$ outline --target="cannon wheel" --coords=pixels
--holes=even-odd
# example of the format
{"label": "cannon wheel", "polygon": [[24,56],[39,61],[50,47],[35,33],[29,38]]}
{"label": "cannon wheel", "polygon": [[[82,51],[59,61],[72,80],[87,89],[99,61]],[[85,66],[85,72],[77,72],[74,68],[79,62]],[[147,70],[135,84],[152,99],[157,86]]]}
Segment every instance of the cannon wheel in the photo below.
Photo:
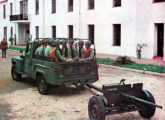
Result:
{"label": "cannon wheel", "polygon": [[45,80],[43,75],[38,75],[37,77],[37,81],[38,91],[40,94],[45,95],[47,94],[48,86]]}
{"label": "cannon wheel", "polygon": [[[141,110],[138,111],[140,115],[144,118],[148,119],[152,117],[155,113],[156,109],[156,107],[143,104],[141,107]],[[155,103],[155,100],[152,94],[148,91],[144,90],[142,94],[143,94],[143,98],[141,99],[143,99],[150,102]]]}
{"label": "cannon wheel", "polygon": [[88,105],[88,110],[89,118],[92,120],[105,120],[105,109],[103,101],[102,102],[101,97],[97,96],[94,96],[90,98]]}
{"label": "cannon wheel", "polygon": [[22,75],[18,73],[17,74],[16,67],[14,66],[12,66],[11,71],[12,79],[16,81],[20,81],[22,79]]}

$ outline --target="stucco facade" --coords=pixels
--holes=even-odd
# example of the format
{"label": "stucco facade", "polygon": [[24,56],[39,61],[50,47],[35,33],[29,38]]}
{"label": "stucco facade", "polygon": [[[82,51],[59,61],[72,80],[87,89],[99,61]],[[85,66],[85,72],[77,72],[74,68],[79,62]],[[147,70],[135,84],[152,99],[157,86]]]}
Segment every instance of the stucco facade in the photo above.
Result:
{"label": "stucco facade", "polygon": [[[25,37],[26,28],[29,24],[29,30],[33,40],[35,39],[36,33],[35,27],[39,25],[39,37],[43,38],[46,37],[52,37],[52,26],[56,26],[56,37],[68,37],[68,25],[73,25],[73,38],[88,38],[88,25],[94,25],[95,29],[94,31],[95,33],[94,39],[96,47],[97,53],[119,55],[124,55],[136,57],[136,52],[137,44],[142,44],[144,43],[148,45],[142,49],[142,58],[147,58],[152,59],[154,56],[158,56],[158,23],[164,26],[165,22],[165,13],[164,15],[165,7],[165,2],[153,2],[153,0],[121,0],[121,7],[113,7],[113,0],[95,0],[95,6],[93,10],[88,10],[88,0],[73,0],[73,12],[68,12],[68,0],[56,0],[56,13],[51,13],[52,5],[52,0],[39,0],[39,15],[35,15],[35,0],[28,0],[28,8],[27,12],[28,16],[28,20],[22,20],[10,21],[10,3],[13,3],[13,15],[20,14],[20,0],[7,0],[9,1],[0,3],[0,39],[3,39],[3,29],[6,25],[8,32],[7,38],[11,37],[10,36],[10,28],[12,25],[14,34],[16,34],[18,43],[23,44],[26,42],[22,39]],[[121,24],[121,42],[120,46],[113,45],[113,24]],[[6,5],[6,19],[3,19],[3,5]],[[163,51],[163,56],[159,56],[165,58],[165,36],[164,38],[164,42],[162,46],[164,50]],[[163,32],[165,33],[165,29]]]}

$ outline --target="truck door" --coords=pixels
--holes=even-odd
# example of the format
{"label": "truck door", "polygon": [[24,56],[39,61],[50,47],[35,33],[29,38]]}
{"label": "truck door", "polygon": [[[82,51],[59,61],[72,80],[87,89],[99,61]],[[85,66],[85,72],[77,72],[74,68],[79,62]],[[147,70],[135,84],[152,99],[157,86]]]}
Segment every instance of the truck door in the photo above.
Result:
{"label": "truck door", "polygon": [[31,76],[31,45],[29,44],[27,44],[25,54],[24,67],[24,73],[29,76]]}

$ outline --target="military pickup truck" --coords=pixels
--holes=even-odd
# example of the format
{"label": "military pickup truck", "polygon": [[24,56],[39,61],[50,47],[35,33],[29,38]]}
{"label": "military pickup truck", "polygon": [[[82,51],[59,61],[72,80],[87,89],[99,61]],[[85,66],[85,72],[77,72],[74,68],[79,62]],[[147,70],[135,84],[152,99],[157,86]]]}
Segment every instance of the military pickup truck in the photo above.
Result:
{"label": "military pickup truck", "polygon": [[[27,43],[25,52],[24,54],[22,50],[20,56],[15,56],[11,59],[12,63],[11,72],[13,80],[19,81],[22,79],[22,75],[26,75],[29,78],[36,80],[37,87],[40,94],[47,94],[47,91],[50,85],[53,86],[61,86],[61,87],[65,86],[69,86],[73,85],[78,86],[82,86],[85,84],[93,83],[97,81],[98,79],[98,66],[95,58],[93,61],[87,61],[67,62],[56,62],[52,59],[48,57],[40,56],[35,56],[35,51],[39,45],[39,40],[35,40],[32,42],[33,41]],[[78,40],[77,38],[75,41]]]}

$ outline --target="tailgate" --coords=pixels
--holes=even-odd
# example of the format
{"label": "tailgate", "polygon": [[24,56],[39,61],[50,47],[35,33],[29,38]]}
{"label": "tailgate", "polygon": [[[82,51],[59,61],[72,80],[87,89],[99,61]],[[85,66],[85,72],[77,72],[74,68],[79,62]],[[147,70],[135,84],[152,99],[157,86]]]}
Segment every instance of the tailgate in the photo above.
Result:
{"label": "tailgate", "polygon": [[93,61],[88,61],[84,62],[77,62],[73,63],[75,62],[71,63],[61,63],[60,66],[61,71],[60,74],[61,75],[64,77],[67,76],[67,77],[72,76],[74,77],[75,76],[91,74],[97,74],[98,70],[97,65],[97,63]]}

